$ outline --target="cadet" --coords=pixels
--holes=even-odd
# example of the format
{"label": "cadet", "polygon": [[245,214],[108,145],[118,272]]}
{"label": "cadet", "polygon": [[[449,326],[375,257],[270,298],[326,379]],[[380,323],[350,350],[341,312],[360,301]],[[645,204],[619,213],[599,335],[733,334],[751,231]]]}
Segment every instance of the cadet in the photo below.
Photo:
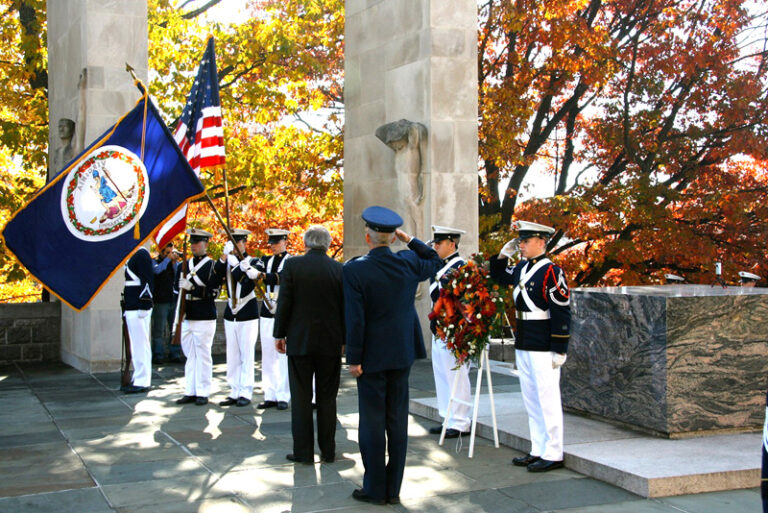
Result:
{"label": "cadet", "polygon": [[290,396],[287,356],[278,352],[275,346],[275,340],[273,336],[274,322],[274,313],[276,309],[279,290],[280,272],[282,271],[285,259],[291,256],[286,252],[288,230],[271,228],[266,230],[271,255],[262,257],[256,264],[256,270],[262,274],[266,288],[267,296],[271,299],[273,310],[269,309],[265,302],[262,306],[260,313],[259,327],[261,338],[262,368],[262,387],[265,400],[257,405],[261,409],[275,407],[281,410],[287,409]]}
{"label": "cadet", "polygon": [[227,399],[219,403],[222,406],[235,405],[241,407],[250,404],[254,385],[254,350],[259,330],[259,321],[258,302],[255,295],[255,279],[258,273],[251,265],[257,260],[247,255],[245,246],[249,230],[237,229],[231,231],[242,256],[242,261],[236,256],[232,242],[228,241],[224,246],[221,258],[217,265],[217,275],[225,276],[229,289],[229,298],[224,314],[224,323],[226,339],[227,382],[230,388],[230,393]]}
{"label": "cadet", "polygon": [[[563,467],[563,417],[559,382],[560,368],[565,362],[569,337],[570,319],[569,292],[564,272],[546,257],[546,244],[554,229],[540,224],[517,221],[518,238],[508,243],[497,256],[491,258],[490,271],[492,278],[501,284],[514,286],[513,294],[517,315],[515,354],[524,405],[528,414],[531,440],[531,452],[525,456],[513,459],[513,465],[526,466],[530,472],[543,472]],[[513,247],[518,244],[524,260],[511,268],[507,268],[507,259],[514,255]]]}
{"label": "cadet", "polygon": [[[406,457],[408,418],[408,377],[414,359],[427,357],[414,304],[415,293],[419,282],[434,276],[441,266],[441,259],[434,250],[422,242],[397,229],[403,222],[399,215],[384,207],[373,206],[364,210],[362,217],[366,224],[366,241],[370,249],[366,255],[348,262],[343,268],[346,339],[346,357],[350,373],[357,378],[359,406],[359,445],[365,470],[362,488],[353,491],[353,499],[376,504],[398,503]],[[409,250],[393,253],[389,247],[396,237],[408,245]]]}
{"label": "cadet", "polygon": [[[463,365],[456,370],[456,360],[452,352],[447,349],[445,341],[436,336],[436,321],[432,320],[429,325],[432,332],[432,362],[439,413],[441,417],[446,418],[448,406],[457,372],[459,375],[455,399],[469,403],[471,399],[471,389],[469,375],[469,364]],[[453,228],[432,225],[433,237],[432,246],[442,260],[443,264],[438,273],[430,278],[430,294],[433,306],[439,297],[441,289],[448,279],[449,272],[465,264],[465,260],[459,256],[458,245],[461,235],[466,231]],[[446,429],[445,438],[455,438],[463,434],[469,434],[470,425],[469,406],[458,402],[454,402],[451,423]],[[430,434],[441,434],[442,426],[430,427]]]}
{"label": "cadet", "polygon": [[185,395],[176,401],[179,405],[194,402],[198,405],[204,405],[208,403],[212,378],[212,364],[211,349],[216,327],[217,312],[214,301],[218,294],[222,278],[216,272],[214,263],[206,254],[208,242],[213,235],[206,231],[194,228],[187,231],[190,237],[192,256],[188,261],[186,273],[182,263],[177,274],[177,291],[186,294],[185,313],[181,328],[181,341],[182,349],[187,359],[185,366]]}
{"label": "cadet", "polygon": [[757,283],[761,278],[760,276],[750,272],[742,271],[738,273],[740,279],[741,287],[750,288],[755,287]]}
{"label": "cadet", "polygon": [[125,321],[130,340],[131,358],[133,369],[132,384],[121,388],[124,393],[143,393],[149,390],[151,379],[151,365],[152,355],[150,341],[150,331],[153,302],[154,277],[151,257],[149,251],[144,247],[139,247],[130,258],[125,266],[124,300],[125,304]]}

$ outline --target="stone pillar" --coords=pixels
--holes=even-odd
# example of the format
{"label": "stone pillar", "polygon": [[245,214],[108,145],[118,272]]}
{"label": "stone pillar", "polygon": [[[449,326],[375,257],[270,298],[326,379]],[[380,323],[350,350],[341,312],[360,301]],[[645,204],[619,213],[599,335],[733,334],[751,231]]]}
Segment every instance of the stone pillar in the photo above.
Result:
{"label": "stone pillar", "polygon": [[[49,161],[53,163],[53,157],[62,145],[57,129],[61,118],[75,121],[75,132],[71,144],[76,155],[133,107],[139,96],[124,65],[130,63],[139,77],[146,82],[148,62],[147,0],[48,0],[47,5],[48,23],[49,91]],[[117,273],[84,311],[78,313],[67,307],[62,308],[61,357],[64,362],[87,373],[119,369],[121,357],[121,329],[119,300],[123,285],[123,273]]]}
{"label": "stone pillar", "polygon": [[[477,250],[478,218],[478,183],[477,0],[347,0],[345,38],[344,245],[344,254],[347,259],[367,252],[360,214],[365,207],[376,204],[394,208],[406,220],[405,229],[423,239],[431,236],[430,227],[433,223],[467,230],[459,250],[465,257]],[[405,180],[396,173],[405,159],[398,154],[405,150],[386,144],[375,135],[377,128],[402,120],[426,127],[425,144],[421,145],[421,166],[419,179]],[[420,320],[425,325],[428,300],[419,300]],[[380,136],[397,126],[389,125]]]}

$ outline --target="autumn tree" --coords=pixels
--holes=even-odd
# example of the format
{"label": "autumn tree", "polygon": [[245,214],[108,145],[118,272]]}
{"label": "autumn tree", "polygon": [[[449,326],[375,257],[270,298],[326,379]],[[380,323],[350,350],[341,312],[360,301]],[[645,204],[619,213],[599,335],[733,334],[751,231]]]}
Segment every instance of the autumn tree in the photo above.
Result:
{"label": "autumn tree", "polygon": [[[612,2],[556,0],[547,2],[486,2],[482,3],[479,65],[481,81],[481,212],[488,241],[517,217],[554,224],[559,230],[551,244],[555,255],[572,271],[572,279],[580,285],[656,283],[667,270],[685,275],[692,281],[705,282],[715,260],[722,259],[730,272],[760,263],[766,276],[768,268],[760,250],[766,237],[768,176],[765,169],[768,128],[765,11],[748,11],[740,0],[662,1],[621,0]],[[553,178],[553,197],[519,202],[528,177],[544,172]]]}

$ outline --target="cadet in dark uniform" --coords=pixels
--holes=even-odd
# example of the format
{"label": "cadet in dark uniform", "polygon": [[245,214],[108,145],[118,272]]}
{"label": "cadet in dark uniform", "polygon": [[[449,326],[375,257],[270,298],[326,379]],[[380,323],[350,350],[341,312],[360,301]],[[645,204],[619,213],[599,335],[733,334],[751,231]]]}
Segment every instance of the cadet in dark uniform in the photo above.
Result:
{"label": "cadet in dark uniform", "polygon": [[212,378],[212,364],[211,349],[215,332],[217,314],[214,301],[218,294],[222,279],[216,272],[214,262],[206,255],[208,241],[213,235],[205,231],[193,228],[187,231],[190,236],[190,243],[193,256],[188,260],[188,274],[184,274],[183,264],[177,274],[177,290],[182,293],[186,293],[186,309],[181,328],[181,345],[187,360],[185,366],[185,395],[175,402],[182,404],[194,402],[198,405],[204,405],[208,403]]}
{"label": "cadet in dark uniform", "polygon": [[258,302],[255,295],[255,279],[258,273],[252,266],[258,260],[247,255],[245,245],[249,230],[236,229],[231,232],[244,259],[241,260],[236,256],[232,242],[228,241],[224,246],[221,258],[217,264],[217,275],[225,276],[230,288],[228,302],[224,314],[224,323],[226,339],[227,371],[226,376],[230,391],[229,397],[218,404],[225,406],[235,405],[241,407],[250,404],[254,386],[254,350],[259,331],[259,321]]}
{"label": "cadet in dark uniform", "polygon": [[274,324],[274,313],[276,308],[279,291],[280,274],[286,258],[290,257],[286,250],[288,231],[283,229],[267,229],[268,241],[272,255],[264,256],[256,263],[255,268],[263,278],[267,294],[271,300],[273,307],[272,311],[263,303],[260,313],[259,328],[260,332],[262,361],[262,388],[265,400],[257,406],[261,409],[275,407],[281,410],[287,409],[290,398],[290,393],[287,356],[278,352],[275,346],[275,340],[273,336]]}
{"label": "cadet in dark uniform", "polygon": [[[355,499],[376,504],[398,503],[406,457],[408,417],[408,376],[414,359],[426,357],[426,353],[414,304],[415,294],[419,282],[434,276],[442,265],[440,257],[429,246],[397,229],[403,222],[399,215],[387,208],[374,206],[366,209],[362,217],[366,224],[366,241],[370,249],[366,255],[348,262],[343,268],[346,337],[346,357],[350,373],[357,378],[359,405],[359,444],[365,469],[363,488],[352,492]],[[389,246],[396,237],[408,245],[409,251],[392,252]]]}
{"label": "cadet in dark uniform", "polygon": [[153,303],[154,276],[152,268],[152,259],[148,250],[144,247],[140,247],[130,258],[125,266],[125,278],[124,293],[125,311],[124,316],[130,340],[131,356],[133,367],[132,384],[120,389],[126,393],[143,393],[149,390],[151,379],[151,365],[152,355],[150,341],[150,328]]}
{"label": "cadet in dark uniform", "polygon": [[[456,369],[456,360],[452,352],[446,348],[446,341],[437,336],[435,327],[436,321],[432,320],[429,325],[432,333],[432,351],[431,355],[439,415],[446,419],[448,406],[457,372],[459,375],[454,398],[469,403],[471,399],[471,387],[469,377],[469,362]],[[466,261],[458,254],[458,245],[461,235],[466,231],[453,228],[433,225],[433,246],[442,260],[443,264],[438,273],[430,278],[430,294],[433,306],[438,299],[443,285],[447,283],[449,272],[464,265]],[[444,438],[455,438],[463,434],[469,434],[470,426],[470,407],[465,404],[454,402],[451,421],[446,430]],[[442,425],[430,428],[431,434],[441,434]]]}
{"label": "cadet in dark uniform", "polygon": [[[517,226],[519,238],[506,244],[500,254],[490,259],[490,272],[493,279],[502,285],[512,285],[517,317],[515,352],[523,400],[528,414],[532,446],[529,455],[512,460],[514,465],[527,467],[531,472],[542,472],[563,467],[563,418],[559,383],[561,366],[565,364],[570,324],[569,291],[564,272],[546,257],[546,243],[555,229],[540,224],[518,221]],[[513,252],[511,247],[518,243],[524,259],[512,268],[507,268],[507,257],[512,257]]]}

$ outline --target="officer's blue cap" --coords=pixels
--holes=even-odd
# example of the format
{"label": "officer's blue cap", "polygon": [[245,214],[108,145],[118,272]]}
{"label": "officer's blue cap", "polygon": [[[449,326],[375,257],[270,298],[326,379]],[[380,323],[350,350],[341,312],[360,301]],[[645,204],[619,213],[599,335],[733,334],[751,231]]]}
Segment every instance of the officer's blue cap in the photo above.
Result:
{"label": "officer's blue cap", "polygon": [[362,214],[362,217],[368,227],[378,232],[387,233],[392,233],[403,224],[402,218],[395,212],[387,208],[379,206],[372,206],[365,209]]}

